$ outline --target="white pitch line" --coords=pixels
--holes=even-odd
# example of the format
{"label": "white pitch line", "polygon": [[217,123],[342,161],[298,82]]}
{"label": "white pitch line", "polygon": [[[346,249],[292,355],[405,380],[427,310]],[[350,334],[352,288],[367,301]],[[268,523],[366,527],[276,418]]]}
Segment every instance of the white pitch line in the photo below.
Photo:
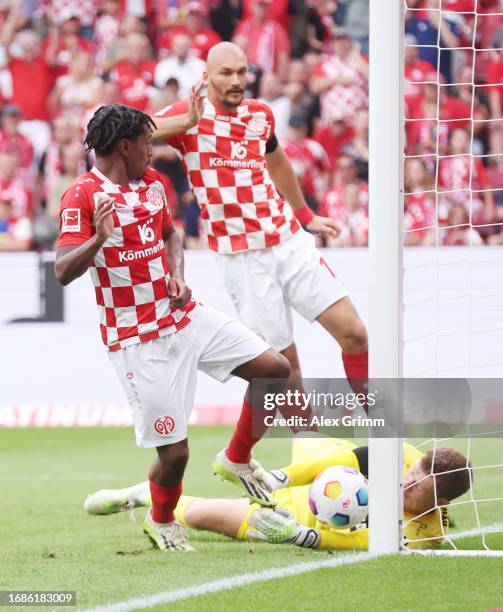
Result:
{"label": "white pitch line", "polygon": [[157,605],[175,602],[193,597],[235,588],[251,584],[304,573],[326,568],[331,568],[343,565],[357,563],[368,560],[370,556],[365,552],[341,556],[321,561],[314,561],[277,568],[272,568],[258,572],[242,574],[193,586],[170,591],[164,591],[154,595],[144,596],[131,599],[113,604],[88,609],[87,612],[125,612],[145,609]]}
{"label": "white pitch line", "polygon": [[447,538],[452,540],[456,540],[479,535],[486,534],[502,532],[503,534],[503,523],[492,523],[494,524],[487,525],[480,528],[476,528],[462,532],[457,532],[447,533]]}

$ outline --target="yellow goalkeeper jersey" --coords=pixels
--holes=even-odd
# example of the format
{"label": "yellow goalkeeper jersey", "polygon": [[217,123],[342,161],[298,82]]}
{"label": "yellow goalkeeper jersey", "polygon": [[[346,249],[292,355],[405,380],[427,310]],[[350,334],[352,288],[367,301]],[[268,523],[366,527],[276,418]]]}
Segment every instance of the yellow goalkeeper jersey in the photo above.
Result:
{"label": "yellow goalkeeper jersey", "polygon": [[[280,507],[290,510],[294,515],[298,523],[308,527],[315,527],[321,533],[320,548],[333,550],[342,549],[368,549],[368,528],[349,530],[334,529],[316,520],[309,507],[309,484],[326,468],[335,465],[346,465],[361,471],[366,471],[360,464],[358,456],[354,451],[356,445],[347,440],[337,439],[305,438],[295,440],[292,447],[292,464],[282,469],[289,475],[289,487],[274,492],[274,497]],[[404,519],[404,536],[410,548],[429,548],[441,546],[443,534],[448,530],[447,510],[435,510],[418,518],[405,514]],[[408,443],[404,443],[404,476],[423,455],[420,451]]]}

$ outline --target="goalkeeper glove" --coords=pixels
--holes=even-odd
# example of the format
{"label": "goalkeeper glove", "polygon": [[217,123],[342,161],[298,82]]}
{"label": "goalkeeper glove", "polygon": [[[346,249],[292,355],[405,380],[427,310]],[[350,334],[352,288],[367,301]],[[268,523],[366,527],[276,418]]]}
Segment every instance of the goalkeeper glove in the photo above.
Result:
{"label": "goalkeeper glove", "polygon": [[273,510],[266,508],[261,508],[252,512],[248,520],[249,524],[255,528],[247,531],[247,536],[252,539],[264,541],[275,544],[284,543],[291,544],[306,548],[317,548],[320,541],[320,534],[316,529],[306,527],[297,523],[294,516],[287,510],[280,508]]}

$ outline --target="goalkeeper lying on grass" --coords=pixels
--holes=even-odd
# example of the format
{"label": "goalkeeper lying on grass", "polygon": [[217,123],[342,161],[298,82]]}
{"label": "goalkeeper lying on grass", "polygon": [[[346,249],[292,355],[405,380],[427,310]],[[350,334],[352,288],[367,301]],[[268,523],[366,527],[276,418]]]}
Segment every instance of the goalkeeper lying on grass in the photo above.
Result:
{"label": "goalkeeper lying on grass", "polygon": [[[211,531],[241,540],[261,540],[272,543],[288,543],[307,548],[330,550],[366,549],[368,544],[368,531],[366,527],[351,529],[335,529],[316,520],[308,507],[309,485],[325,468],[335,465],[351,466],[368,476],[368,447],[358,447],[346,439],[316,438],[296,438],[292,445],[292,463],[281,470],[274,470],[266,474],[277,504],[276,511],[251,503],[246,499],[213,499],[182,496],[175,510],[176,520],[194,529]],[[404,535],[409,547],[418,548],[439,547],[442,542],[442,537],[448,528],[447,504],[470,488],[470,470],[466,458],[456,450],[448,448],[436,448],[432,467],[432,451],[425,454],[405,442],[404,447]],[[98,491],[87,498],[84,507],[89,514],[111,514],[126,509],[151,504],[148,481],[126,489]],[[436,482],[436,504],[434,479]]]}

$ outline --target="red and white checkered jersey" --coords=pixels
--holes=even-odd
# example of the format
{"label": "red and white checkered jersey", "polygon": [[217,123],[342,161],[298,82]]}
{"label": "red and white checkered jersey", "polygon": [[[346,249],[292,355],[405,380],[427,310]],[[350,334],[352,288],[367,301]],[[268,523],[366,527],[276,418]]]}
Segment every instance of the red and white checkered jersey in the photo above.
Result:
{"label": "red and white checkered jersey", "polygon": [[[267,170],[265,158],[266,143],[274,135],[274,120],[272,112],[268,106],[253,100],[244,100],[234,113],[222,112],[206,99],[202,118],[197,125],[186,132],[171,138],[166,141],[180,152],[195,197],[201,209],[201,217],[204,223],[210,248],[222,254],[273,247],[291,236],[301,228],[289,205],[285,203],[276,190]],[[157,117],[170,117],[187,112],[187,102],[180,102],[157,113]]]}
{"label": "red and white checkered jersey", "polygon": [[157,171],[149,167],[141,180],[131,182],[128,188],[114,184],[95,167],[90,172],[78,178],[63,196],[60,211],[60,236],[56,246],[78,245],[85,242],[95,234],[93,219],[96,205],[105,194],[115,198],[113,213],[114,229],[95,257],[89,269],[95,287],[102,337],[109,350],[113,351],[141,342],[149,341],[174,332],[190,323],[189,313],[196,305],[191,299],[183,309],[173,310],[168,295],[167,284],[170,274],[162,233],[173,223],[168,209],[164,190]]}

